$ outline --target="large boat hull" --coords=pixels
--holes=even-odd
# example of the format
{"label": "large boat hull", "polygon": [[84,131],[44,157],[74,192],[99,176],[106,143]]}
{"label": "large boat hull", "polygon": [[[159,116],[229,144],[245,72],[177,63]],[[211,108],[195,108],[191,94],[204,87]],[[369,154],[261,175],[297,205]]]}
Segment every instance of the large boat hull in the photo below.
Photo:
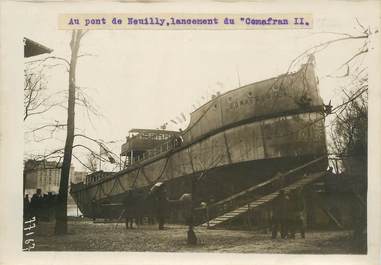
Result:
{"label": "large boat hull", "polygon": [[[195,196],[197,203],[204,201],[209,203],[218,201],[247,188],[251,186],[265,181],[279,172],[285,172],[292,168],[295,168],[315,159],[317,156],[306,156],[302,157],[286,157],[245,162],[221,167],[213,168],[198,181],[196,188],[197,192]],[[127,194],[121,193],[94,201],[81,201],[79,197],[85,197],[85,194],[76,193],[72,193],[79,208],[84,215],[88,217],[105,218],[119,218],[124,208],[123,202]],[[179,198],[183,193],[191,193],[191,182],[193,177],[197,178],[201,175],[198,173],[180,177],[166,183],[168,192],[168,198],[174,200]],[[321,163],[316,163],[313,167],[309,167],[308,172],[317,172],[325,170],[328,164],[328,160],[321,160]],[[150,187],[142,187],[140,191],[148,193]],[[82,190],[81,193],[87,192]]]}
{"label": "large boat hull", "polygon": [[[197,199],[202,201],[219,200],[257,183],[264,181],[278,172],[283,172],[296,167],[326,153],[323,115],[315,112],[284,116],[245,124],[223,131],[194,144],[179,148],[145,164],[137,164],[133,167],[117,173],[110,177],[92,185],[76,185],[72,187],[71,193],[84,216],[110,216],[117,217],[121,210],[119,205],[129,190],[141,190],[146,191],[157,182],[167,182],[169,199],[178,199],[182,194],[191,192],[191,176],[201,177],[197,185]],[[327,162],[323,162],[309,170],[317,171],[326,170]],[[101,211],[101,205],[105,205]]]}

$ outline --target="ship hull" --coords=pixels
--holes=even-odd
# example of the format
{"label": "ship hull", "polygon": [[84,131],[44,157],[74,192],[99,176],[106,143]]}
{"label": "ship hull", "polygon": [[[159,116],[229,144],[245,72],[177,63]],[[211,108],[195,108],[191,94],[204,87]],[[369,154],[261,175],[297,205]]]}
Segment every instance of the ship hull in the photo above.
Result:
{"label": "ship hull", "polygon": [[[183,193],[191,193],[191,183],[192,179],[199,179],[197,183],[196,188],[197,191],[195,196],[197,203],[202,201],[207,202],[215,202],[234,194],[251,186],[265,181],[272,177],[279,172],[284,172],[302,165],[318,157],[310,154],[306,156],[276,158],[245,162],[214,168],[210,170],[200,178],[201,172],[179,177],[170,181],[166,182],[168,193],[168,198],[172,200],[178,199]],[[96,218],[119,218],[124,208],[123,203],[126,192],[119,193],[111,196],[91,201],[80,199],[85,197],[86,190],[82,190],[75,193],[71,193],[84,216]],[[308,172],[317,172],[325,170],[328,164],[327,160],[323,160],[308,169]],[[148,193],[150,187],[140,187],[141,191]]]}

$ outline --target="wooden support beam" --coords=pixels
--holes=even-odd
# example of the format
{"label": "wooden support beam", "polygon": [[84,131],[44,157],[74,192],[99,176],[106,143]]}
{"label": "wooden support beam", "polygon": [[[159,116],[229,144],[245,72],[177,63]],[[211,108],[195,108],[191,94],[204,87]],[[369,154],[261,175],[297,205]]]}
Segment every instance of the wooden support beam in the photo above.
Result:
{"label": "wooden support beam", "polygon": [[362,207],[366,208],[367,206],[366,202],[365,202],[361,196],[354,190],[351,191],[354,193],[355,197],[360,203]]}
{"label": "wooden support beam", "polygon": [[335,223],[338,228],[343,229],[345,228],[343,226],[331,212],[328,208],[326,208],[322,201],[316,195],[314,196],[313,196],[315,200],[318,205],[327,216],[330,219]]}
{"label": "wooden support beam", "polygon": [[340,229],[344,229],[343,225],[340,223],[330,211],[330,210],[327,209],[323,207],[320,208],[323,210],[323,211]]}

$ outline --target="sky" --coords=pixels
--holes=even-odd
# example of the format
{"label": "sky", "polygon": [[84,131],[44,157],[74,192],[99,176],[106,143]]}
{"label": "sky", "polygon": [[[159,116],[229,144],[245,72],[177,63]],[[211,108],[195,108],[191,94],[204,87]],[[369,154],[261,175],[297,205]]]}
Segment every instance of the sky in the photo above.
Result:
{"label": "sky", "polygon": [[[168,129],[176,130],[186,127],[189,120],[189,113],[209,100],[218,91],[222,93],[243,85],[269,78],[285,73],[293,59],[308,48],[327,40],[341,37],[338,33],[361,34],[361,28],[356,21],[356,17],[364,26],[372,23],[361,8],[354,6],[351,13],[338,14],[330,12],[314,14],[314,28],[310,30],[252,30],[208,31],[204,30],[164,31],[107,30],[90,31],[84,36],[81,43],[80,54],[92,54],[79,58],[77,70],[77,85],[84,89],[101,115],[89,119],[84,109],[78,107],[76,111],[76,126],[78,131],[96,139],[116,142],[107,144],[113,152],[119,154],[121,145],[131,128],[157,128],[165,122],[169,123]],[[362,45],[362,40],[355,40],[330,46],[316,55],[316,73],[320,80],[319,89],[325,104],[331,100],[334,105],[342,102],[343,98],[341,89],[349,80],[329,77],[326,75],[342,75],[346,69],[337,69],[340,65],[351,57]],[[31,7],[24,19],[24,36],[40,43],[54,50],[50,55],[70,59],[69,43],[71,32],[56,29],[56,13],[41,12],[41,8]],[[46,153],[64,145],[65,131],[54,134],[52,139],[40,142],[33,141],[30,134],[25,133],[25,155]],[[46,70],[47,82],[47,93],[68,89],[68,75],[64,67],[56,66]],[[66,123],[65,110],[57,108],[46,114],[32,117],[25,122],[24,127],[27,131],[55,120]],[[188,119],[180,124],[171,123],[183,113]],[[85,157],[85,150],[78,150],[81,157]],[[77,169],[83,168],[74,160],[74,164]],[[366,60],[356,62],[357,65],[366,64]],[[82,142],[96,150],[94,144]],[[24,62],[47,57],[43,55]],[[46,133],[36,137],[44,137]]]}

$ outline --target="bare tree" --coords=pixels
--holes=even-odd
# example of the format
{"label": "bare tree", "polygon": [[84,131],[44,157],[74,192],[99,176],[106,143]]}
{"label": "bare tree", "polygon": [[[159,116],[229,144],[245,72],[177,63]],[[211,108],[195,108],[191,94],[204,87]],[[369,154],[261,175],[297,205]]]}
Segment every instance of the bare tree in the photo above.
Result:
{"label": "bare tree", "polygon": [[368,81],[366,76],[361,82],[357,88],[353,91],[345,92],[348,102],[342,110],[336,114],[336,118],[332,126],[331,131],[334,152],[339,156],[349,156],[356,157],[361,160],[366,164],[367,158],[367,131],[368,109]]}
{"label": "bare tree", "polygon": [[71,57],[69,67],[69,89],[68,98],[67,121],[67,131],[61,174],[60,184],[56,210],[56,219],[55,234],[67,234],[67,208],[68,186],[72,156],[74,138],[75,120],[75,106],[76,84],[76,71],[78,55],[81,40],[85,33],[80,30],[73,30],[70,44],[71,52]]}
{"label": "bare tree", "polygon": [[[90,148],[82,144],[78,144],[74,145],[74,141],[75,137],[80,137],[93,142],[107,150],[102,142],[82,134],[75,134],[75,108],[76,104],[84,106],[88,112],[90,111],[96,114],[96,109],[94,109],[83,92],[78,94],[76,90],[81,91],[76,83],[76,73],[77,61],[80,56],[79,52],[81,40],[87,31],[77,30],[73,30],[70,44],[71,52],[71,58],[69,64],[69,85],[68,96],[67,119],[66,128],[67,128],[65,145],[63,155],[59,192],[56,209],[56,219],[55,234],[67,234],[67,207],[68,185],[72,157],[76,158],[81,164],[85,165],[77,156],[73,155],[73,148],[77,147],[86,149],[92,156],[104,159],[99,153],[99,155]],[[108,162],[115,163],[115,159],[111,151],[107,151]]]}
{"label": "bare tree", "polygon": [[44,72],[44,68],[34,69],[28,64],[24,70],[24,118],[23,116],[24,121],[31,116],[44,113],[48,111],[54,107],[60,105],[60,102],[52,102],[53,95],[46,95],[47,81]]}
{"label": "bare tree", "polygon": [[359,43],[358,48],[338,65],[333,73],[326,75],[326,77],[338,80],[345,80],[346,84],[341,89],[342,94],[337,94],[338,98],[342,97],[342,102],[333,107],[330,102],[324,106],[324,114],[321,119],[331,122],[325,124],[330,130],[331,145],[329,143],[330,152],[341,159],[344,165],[344,170],[351,171],[356,168],[356,171],[361,175],[350,180],[351,188],[354,194],[353,209],[353,238],[355,243],[359,243],[360,248],[366,248],[366,214],[367,170],[367,146],[368,100],[368,82],[367,67],[363,64],[364,58],[368,55],[370,43],[370,36],[379,33],[379,29],[373,29],[369,26],[365,27],[356,19],[357,27],[359,31],[358,35],[343,33],[324,32],[337,35],[338,37],[316,45],[305,51],[293,60],[289,68],[299,60],[311,54],[314,55],[327,49],[338,43],[347,43],[355,41]]}
{"label": "bare tree", "polygon": [[[328,34],[336,37],[312,46],[294,58],[289,65],[286,74],[291,73],[296,66],[323,52],[333,48],[337,44],[349,44],[353,42],[357,42],[358,46],[356,50],[341,62],[337,63],[335,70],[324,77],[340,80],[347,80],[347,84],[342,89],[342,94],[337,94],[338,98],[343,98],[342,103],[338,103],[336,106],[331,105],[331,101],[324,105],[324,115],[319,119],[307,126],[312,126],[317,122],[324,120],[329,116],[332,117],[331,122],[325,126],[331,127],[331,137],[334,143],[330,146],[333,153],[342,155],[355,154],[365,154],[366,137],[366,129],[364,126],[367,121],[367,101],[368,85],[367,68],[363,65],[363,61],[369,52],[370,36],[379,33],[378,29],[372,29],[363,25],[356,19],[358,34],[331,32],[324,32],[316,33],[321,35]],[[280,83],[288,81],[287,74],[278,80]],[[300,95],[297,95],[296,101],[300,100]],[[294,131],[290,133],[296,133],[299,131]],[[275,83],[271,88],[277,84]]]}
{"label": "bare tree", "polygon": [[[66,134],[65,147],[55,149],[43,154],[33,154],[28,157],[38,161],[52,160],[57,162],[55,166],[61,168],[61,176],[58,200],[56,212],[56,234],[64,234],[67,232],[66,209],[67,205],[68,185],[72,156],[80,163],[92,171],[96,171],[95,159],[107,163],[115,164],[119,156],[110,151],[103,140],[93,138],[81,133],[79,129],[75,127],[75,107],[77,106],[86,112],[89,120],[91,121],[90,115],[101,116],[94,103],[86,92],[87,88],[79,87],[76,83],[76,70],[78,58],[92,54],[79,54],[81,39],[87,33],[79,30],[72,32],[70,44],[71,52],[71,56],[70,60],[55,56],[51,56],[27,62],[24,73],[25,77],[24,96],[24,122],[32,115],[40,115],[48,112],[57,106],[62,107],[67,113],[67,122],[55,120],[54,122],[45,121],[41,124],[25,131],[24,135],[27,140],[32,136],[32,142],[42,142],[51,139],[57,139],[57,133],[66,128]],[[50,69],[57,66],[64,66],[68,73],[69,89],[67,89],[55,92],[48,90],[48,82],[46,76],[46,70]],[[87,152],[87,156],[73,153],[74,148]],[[84,161],[82,157],[92,157],[89,168],[87,161]],[[101,155],[97,150],[101,147],[107,151]],[[64,103],[67,99],[67,105]],[[78,137],[78,141],[74,142]]]}

